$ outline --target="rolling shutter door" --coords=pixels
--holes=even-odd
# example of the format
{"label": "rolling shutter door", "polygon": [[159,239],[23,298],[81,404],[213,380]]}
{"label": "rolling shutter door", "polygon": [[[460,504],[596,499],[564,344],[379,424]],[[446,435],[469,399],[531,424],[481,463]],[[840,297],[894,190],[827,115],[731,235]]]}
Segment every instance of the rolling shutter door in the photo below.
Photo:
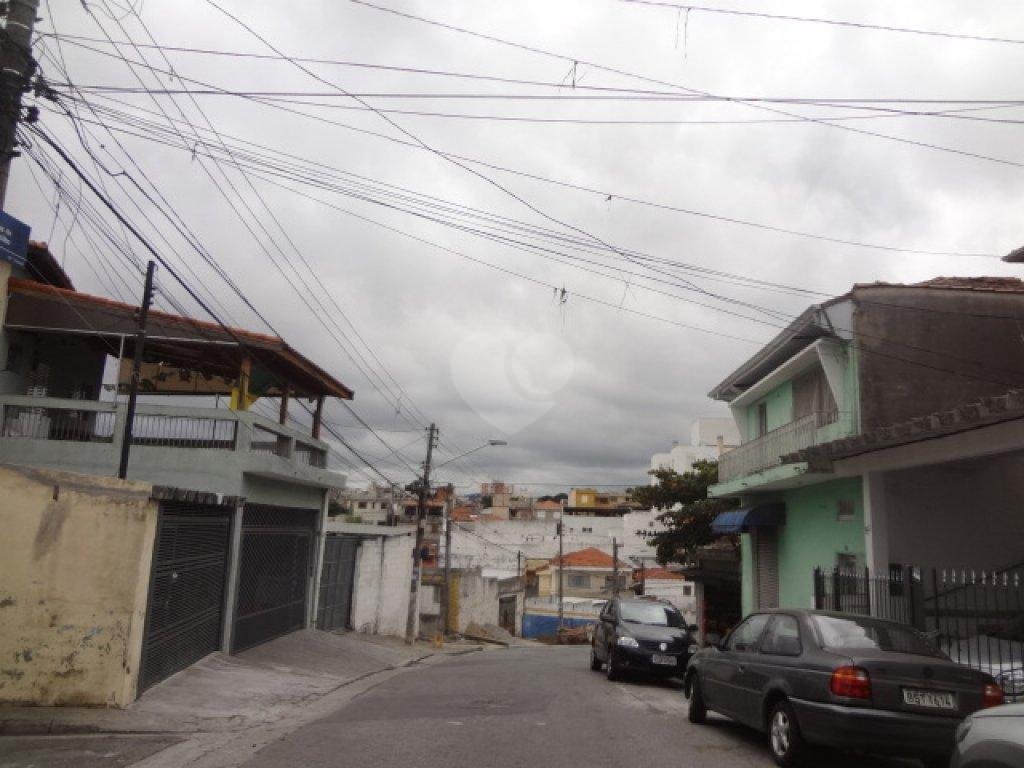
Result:
{"label": "rolling shutter door", "polygon": [[755,555],[756,609],[766,609],[779,607],[778,553],[777,538],[777,529],[772,527],[761,527],[755,529]]}

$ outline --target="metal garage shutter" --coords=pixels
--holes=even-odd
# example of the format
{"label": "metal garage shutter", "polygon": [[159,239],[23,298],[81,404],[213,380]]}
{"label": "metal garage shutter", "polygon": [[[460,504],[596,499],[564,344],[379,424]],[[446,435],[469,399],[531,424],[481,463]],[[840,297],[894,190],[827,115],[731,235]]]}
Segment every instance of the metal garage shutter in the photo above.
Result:
{"label": "metal garage shutter", "polygon": [[220,648],[225,580],[230,532],[230,513],[220,507],[204,507],[182,503],[166,502],[160,506],[140,671],[139,693]]}
{"label": "metal garage shutter", "polygon": [[314,535],[316,522],[320,514],[318,510],[246,504],[243,515],[238,594],[232,648],[234,653],[304,627],[308,586],[312,573]]}
{"label": "metal garage shutter", "polygon": [[318,629],[328,630],[349,628],[351,611],[356,558],[360,542],[356,538],[331,535],[325,541],[321,578],[317,624]]}
{"label": "metal garage shutter", "polygon": [[779,606],[779,596],[777,528],[755,528],[755,551],[756,609],[762,609],[775,608]]}

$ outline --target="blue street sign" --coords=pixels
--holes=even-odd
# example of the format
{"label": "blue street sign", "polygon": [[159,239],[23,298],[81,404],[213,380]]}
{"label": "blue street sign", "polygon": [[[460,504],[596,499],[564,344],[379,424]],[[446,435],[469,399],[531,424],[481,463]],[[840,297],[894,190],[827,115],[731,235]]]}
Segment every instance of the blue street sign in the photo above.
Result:
{"label": "blue street sign", "polygon": [[30,227],[19,220],[0,210],[0,260],[5,261],[17,266],[25,266],[29,239]]}

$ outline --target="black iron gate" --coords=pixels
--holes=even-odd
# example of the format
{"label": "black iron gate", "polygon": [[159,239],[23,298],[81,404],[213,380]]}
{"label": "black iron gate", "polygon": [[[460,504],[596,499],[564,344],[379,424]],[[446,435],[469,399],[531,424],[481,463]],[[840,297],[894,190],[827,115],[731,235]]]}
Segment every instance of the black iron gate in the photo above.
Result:
{"label": "black iron gate", "polygon": [[325,540],[320,586],[317,628],[327,630],[350,628],[352,601],[356,559],[360,541],[354,537],[330,535]]}
{"label": "black iron gate", "polygon": [[303,627],[305,623],[308,587],[312,574],[316,522],[319,515],[318,510],[248,504],[244,507],[237,600],[232,647],[233,652],[241,651]]}
{"label": "black iron gate", "polygon": [[930,635],[941,649],[954,660],[994,675],[1009,696],[1024,698],[1024,563],[993,570],[955,568],[920,568],[893,565],[888,573],[876,577],[865,570],[859,573],[818,569],[814,573],[814,599],[816,608],[869,615],[909,624]]}
{"label": "black iron gate", "polygon": [[139,677],[139,693],[220,648],[223,615],[224,593],[230,535],[230,512],[221,507],[192,505],[178,502],[163,502],[159,511]]}

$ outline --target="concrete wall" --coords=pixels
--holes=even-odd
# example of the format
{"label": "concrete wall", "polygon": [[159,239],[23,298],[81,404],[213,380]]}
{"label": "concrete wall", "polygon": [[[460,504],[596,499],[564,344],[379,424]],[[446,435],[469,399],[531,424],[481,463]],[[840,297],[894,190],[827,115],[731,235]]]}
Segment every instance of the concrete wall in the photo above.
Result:
{"label": "concrete wall", "polygon": [[863,427],[865,431],[936,411],[953,408],[986,395],[1001,395],[1024,378],[1024,361],[1018,317],[1024,309],[1024,293],[884,287],[856,289],[854,324],[857,336]]}
{"label": "concrete wall", "polygon": [[123,706],[133,701],[139,662],[158,509],[149,485],[54,471],[0,466],[0,530],[4,531],[0,551],[0,702],[50,705]]}
{"label": "concrete wall", "polygon": [[957,567],[979,569],[1001,568],[1024,562],[1024,451],[976,460],[885,473],[885,511],[888,529],[890,562],[928,567]]}
{"label": "concrete wall", "polygon": [[405,633],[410,595],[409,590],[412,572],[413,532],[401,535],[365,538],[360,542],[355,569],[351,626],[358,632],[405,637]]}

